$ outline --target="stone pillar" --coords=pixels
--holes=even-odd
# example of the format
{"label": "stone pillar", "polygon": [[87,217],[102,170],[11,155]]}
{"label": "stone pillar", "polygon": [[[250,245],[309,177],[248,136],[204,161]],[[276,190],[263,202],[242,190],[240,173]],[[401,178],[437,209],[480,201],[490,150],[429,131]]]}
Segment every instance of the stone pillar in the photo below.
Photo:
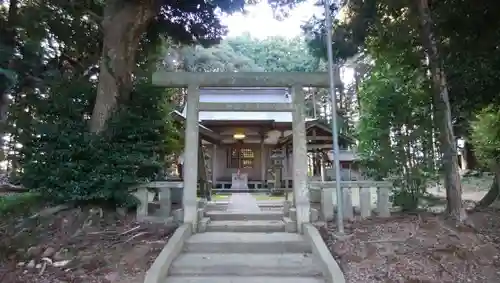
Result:
{"label": "stone pillar", "polygon": [[[282,149],[284,153],[282,172],[282,176],[285,184],[284,188],[288,190],[289,188],[289,178],[291,177],[290,174],[289,163],[288,146],[286,146]],[[282,135],[283,137],[283,132]]]}
{"label": "stone pillar", "polygon": [[389,217],[390,215],[390,210],[391,206],[390,201],[390,194],[391,188],[389,187],[379,187],[377,190],[377,212],[379,217]]}
{"label": "stone pillar", "polygon": [[320,161],[320,169],[321,181],[324,182],[326,181],[325,170],[325,166],[324,161],[323,154],[321,151],[319,155]]}
{"label": "stone pillar", "polygon": [[137,216],[136,216],[139,221],[141,221],[146,217],[148,216],[148,192],[147,188],[143,187],[139,187],[135,193],[134,194],[137,198],[139,201],[137,208]]}
{"label": "stone pillar", "polygon": [[212,165],[212,182],[213,188],[216,188],[217,176],[218,172],[217,171],[217,146],[218,145],[214,144],[212,146],[212,159],[211,157]]}
{"label": "stone pillar", "polygon": [[332,195],[335,191],[335,189],[331,188],[322,188],[321,191],[321,210],[322,220],[326,221],[330,221],[334,220],[334,205]]}
{"label": "stone pillar", "polygon": [[340,188],[344,190],[343,191],[342,198],[343,198],[342,202],[343,206],[342,205],[344,217],[343,215],[344,220],[349,220],[349,221],[353,220],[354,216],[354,214],[352,202],[352,187],[347,187],[349,188]]}
{"label": "stone pillar", "polygon": [[163,217],[169,217],[171,212],[171,188],[169,187],[161,187],[159,190],[159,198],[160,208],[160,212]]}
{"label": "stone pillar", "polygon": [[371,187],[360,187],[359,189],[360,209],[360,214],[362,219],[365,219],[371,216],[372,208],[372,198]]}
{"label": "stone pillar", "polygon": [[261,188],[264,188],[264,184],[265,186],[267,167],[266,169],[267,164],[266,159],[265,146],[264,142],[265,138],[263,135],[261,138],[260,146],[261,160]]}
{"label": "stone pillar", "polygon": [[198,126],[199,108],[199,97],[200,95],[198,86],[189,85],[187,93],[187,107],[185,125],[185,137],[184,160],[184,184],[183,195],[184,223],[189,223],[193,225],[193,231],[196,231],[197,219],[197,200],[196,195],[198,179],[198,162],[199,140],[199,130]]}
{"label": "stone pillar", "polygon": [[352,175],[352,164],[351,162],[347,164],[350,164],[347,166],[349,166],[348,170],[349,168],[348,174],[349,172],[348,176],[348,180],[351,181],[353,180]]}
{"label": "stone pillar", "polygon": [[295,205],[297,213],[297,229],[299,233],[302,233],[302,227],[304,223],[308,223],[310,219],[310,206],[308,192],[308,186],[307,182],[308,178],[307,169],[307,149],[305,123],[305,99],[302,86],[294,86],[291,88],[293,105],[292,119],[293,141],[293,188],[295,200]]}
{"label": "stone pillar", "polygon": [[274,189],[280,189],[282,188],[281,184],[283,179],[283,167],[279,165],[274,165],[275,174],[274,185]]}

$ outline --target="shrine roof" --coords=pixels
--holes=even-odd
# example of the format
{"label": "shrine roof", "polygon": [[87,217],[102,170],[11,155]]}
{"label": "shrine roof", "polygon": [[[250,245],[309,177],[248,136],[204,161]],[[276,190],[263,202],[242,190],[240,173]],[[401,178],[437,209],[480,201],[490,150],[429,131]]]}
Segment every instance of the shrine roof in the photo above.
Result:
{"label": "shrine roof", "polygon": [[[291,101],[288,88],[277,87],[207,87],[205,88],[200,88],[200,102],[219,103],[257,103],[261,102],[266,103],[290,103]],[[291,123],[292,119],[292,112],[243,112],[237,111],[233,112],[229,111],[220,112],[204,111],[199,111],[199,121],[231,121],[235,120],[242,121],[253,121],[272,120],[279,123],[280,122]],[[182,114],[185,118],[187,107],[184,107]]]}

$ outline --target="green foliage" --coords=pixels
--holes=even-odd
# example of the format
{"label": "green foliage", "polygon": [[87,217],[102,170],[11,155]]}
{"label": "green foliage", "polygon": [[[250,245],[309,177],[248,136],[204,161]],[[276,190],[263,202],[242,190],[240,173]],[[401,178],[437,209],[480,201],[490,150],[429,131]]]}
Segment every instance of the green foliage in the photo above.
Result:
{"label": "green foliage", "polygon": [[405,190],[398,189],[393,191],[392,199],[391,203],[395,206],[400,206],[403,212],[413,211],[417,210],[419,203],[420,198],[424,195],[420,192],[419,191]]}
{"label": "green foliage", "polygon": [[168,67],[176,67],[185,71],[198,72],[223,72],[246,71],[289,72],[310,72],[317,71],[320,65],[320,60],[314,57],[310,54],[305,41],[301,37],[296,37],[291,39],[283,37],[271,37],[263,39],[254,38],[247,34],[240,36],[226,38],[220,44],[207,48],[200,46],[187,46],[180,48],[170,48],[167,52],[168,54],[166,60]]}
{"label": "green foliage", "polygon": [[[371,176],[378,179],[389,178],[394,179],[398,190],[394,192],[394,203],[408,210],[416,208],[421,198],[425,196],[426,183],[437,178],[441,155],[436,144],[439,139],[435,124],[442,121],[434,121],[434,111],[439,109],[433,107],[428,71],[427,55],[422,45],[423,39],[427,35],[422,28],[419,10],[416,1],[366,0],[352,0],[347,2],[345,12],[346,18],[334,22],[333,38],[334,60],[342,62],[356,54],[365,59],[361,67],[367,70],[358,94],[360,101],[360,120],[357,130],[360,154],[363,164]],[[498,87],[497,62],[498,31],[492,23],[498,21],[498,2],[480,1],[472,7],[468,2],[456,0],[432,1],[431,10],[433,21],[432,32],[436,37],[442,63],[447,80],[455,132],[456,136],[465,136],[471,114],[476,108],[484,106],[485,101],[497,100]],[[313,18],[305,28],[310,49],[319,56],[326,57],[323,19]],[[332,10],[336,11],[338,7],[332,6]]]}
{"label": "green foliage", "polygon": [[17,79],[15,78],[17,77],[15,73],[15,72],[12,71],[7,69],[0,68],[0,77],[1,77],[5,78],[8,82],[8,84],[12,85],[16,83]]}
{"label": "green foliage", "polygon": [[361,83],[359,94],[362,111],[357,129],[358,149],[362,164],[370,177],[380,180],[388,178],[393,179],[397,189],[394,193],[393,203],[405,210],[413,210],[417,208],[420,198],[425,194],[426,182],[435,176],[435,155],[432,137],[433,136],[431,98],[429,83],[422,68],[416,69],[406,63],[412,59],[394,54],[389,59],[381,53],[376,60],[369,76]]}
{"label": "green foliage", "polygon": [[[227,32],[227,27],[222,24],[220,20],[219,13],[228,13],[241,12],[246,5],[256,1],[236,0],[216,0],[208,1],[202,0],[180,1],[165,0],[161,1],[153,1],[154,5],[149,8],[158,12],[153,19],[152,25],[155,29],[155,33],[150,35],[161,35],[166,37],[170,37],[181,44],[199,44],[206,47],[219,43],[222,38]],[[290,10],[288,9],[305,0],[267,0],[266,2],[273,8],[277,17],[285,15]],[[123,2],[133,3],[136,5],[147,5],[148,1],[110,0],[105,2],[107,6],[124,7]],[[161,7],[156,7],[157,4],[161,4]]]}
{"label": "green foliage", "polygon": [[182,66],[180,66],[184,71],[195,72],[224,72],[247,71],[258,71],[263,69],[256,65],[253,60],[241,54],[236,53],[231,46],[224,43],[209,48],[205,48],[201,46],[187,46],[180,49],[179,55],[181,59],[180,62]]}
{"label": "green foliage", "polygon": [[[168,47],[164,61],[167,69],[174,69],[192,72],[219,72],[252,71],[277,72],[313,72],[327,69],[325,62],[315,57],[310,53],[305,40],[301,37],[288,38],[277,36],[260,39],[246,34],[234,37],[228,37],[219,44],[208,48],[200,46],[185,46],[181,48]],[[330,93],[325,89],[309,88],[306,94],[306,107],[308,116],[313,118],[314,101],[317,109],[321,108],[326,104],[330,105]],[[347,130],[349,115],[338,115],[339,127],[343,134]],[[349,111],[341,101],[347,101],[340,96],[348,97],[350,95],[344,95],[342,87],[338,87],[339,107],[345,114]],[[327,124],[331,126],[331,114],[325,111],[319,118]],[[313,92],[315,97],[313,102],[313,98]],[[316,110],[316,114],[321,111]]]}
{"label": "green foliage", "polygon": [[[11,11],[5,5],[0,7],[0,18],[1,44],[6,46],[0,57],[0,92],[11,97],[6,134],[9,138],[6,143],[9,162],[9,172],[17,173],[21,183],[55,202],[80,201],[103,201],[125,205],[133,201],[126,189],[131,185],[157,178],[159,169],[165,165],[166,156],[179,150],[180,139],[177,125],[173,124],[169,116],[170,106],[165,102],[171,99],[172,93],[151,87],[149,82],[142,79],[151,75],[149,71],[130,69],[127,74],[135,77],[135,89],[125,101],[119,101],[117,111],[107,123],[107,129],[99,135],[88,134],[88,121],[94,107],[97,79],[103,46],[103,33],[108,32],[101,24],[103,17],[113,19],[118,14],[129,11],[151,11],[139,33],[125,35],[121,38],[140,38],[140,43],[132,48],[139,54],[135,63],[141,69],[151,62],[151,53],[155,50],[159,37],[164,36],[175,42],[194,43],[205,46],[219,42],[227,30],[221,23],[216,11],[228,12],[241,11],[248,1],[170,1],[154,2],[162,7],[146,6],[152,1],[127,1],[121,0],[99,1],[21,1],[11,0]],[[227,53],[223,50],[207,55],[220,56],[222,62],[233,62],[234,68],[253,63],[249,60],[237,62],[237,57],[223,57]],[[269,0],[270,5],[283,12],[298,0]],[[12,81],[13,73],[17,74],[17,81]],[[124,42],[124,48],[129,48],[131,44]]]}
{"label": "green foliage", "polygon": [[[455,136],[468,136],[469,122],[477,112],[491,103],[499,104],[500,75],[498,66],[500,62],[500,30],[496,28],[500,23],[498,15],[500,8],[500,1],[477,0],[472,6],[468,1],[456,0],[444,0],[442,1],[429,1],[434,24],[433,28],[440,50],[440,55],[446,74],[455,134]],[[334,23],[333,38],[332,42],[335,60],[342,61],[357,54],[372,56],[392,49],[392,55],[413,52],[415,56],[412,63],[416,67],[422,66],[425,61],[420,35],[420,25],[415,1],[403,0],[399,1],[387,0],[349,0],[345,8],[348,19],[344,21],[339,20]],[[314,54],[326,58],[324,18],[313,18],[303,27],[308,37],[308,45]],[[336,12],[339,7],[332,5],[331,11]]]}
{"label": "green foliage", "polygon": [[247,34],[243,34],[245,35],[228,38],[221,43],[226,44],[232,48],[236,53],[246,57],[253,61],[259,67],[268,72],[313,72],[318,70],[319,66],[320,60],[312,55],[309,50],[305,41],[302,37],[288,38],[278,36],[270,37],[263,39],[254,38]]}
{"label": "green foliage", "polygon": [[35,126],[36,136],[22,149],[26,157],[21,178],[23,185],[56,202],[74,201],[79,202],[107,202],[119,205],[130,205],[135,202],[127,190],[133,185],[155,179],[164,165],[164,156],[178,150],[178,132],[170,118],[170,110],[167,103],[169,93],[162,89],[152,87],[150,82],[142,82],[137,85],[130,100],[125,102],[110,120],[104,133],[97,135],[88,133],[85,114],[89,99],[80,99],[83,93],[88,93],[89,84],[76,80],[68,81],[62,80],[51,87],[44,106],[39,108],[39,119]]}
{"label": "green foliage", "polygon": [[13,215],[17,215],[28,212],[39,205],[41,198],[39,194],[31,193],[25,193],[21,194],[17,194],[5,196],[0,196],[0,217],[7,217]]}
{"label": "green foliage", "polygon": [[496,105],[491,105],[481,110],[476,116],[476,119],[471,123],[472,129],[471,134],[472,138],[471,140],[475,148],[477,157],[487,166],[496,167],[500,164],[500,106]]}

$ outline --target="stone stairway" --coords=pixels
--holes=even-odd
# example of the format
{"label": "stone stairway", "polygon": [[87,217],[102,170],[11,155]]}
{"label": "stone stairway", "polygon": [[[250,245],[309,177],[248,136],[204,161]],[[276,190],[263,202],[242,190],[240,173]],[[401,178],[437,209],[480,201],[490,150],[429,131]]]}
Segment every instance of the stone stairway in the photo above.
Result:
{"label": "stone stairway", "polygon": [[325,283],[320,265],[313,255],[311,246],[302,235],[285,232],[285,225],[282,212],[242,212],[238,211],[230,212],[213,211],[206,214],[210,219],[206,228],[206,232],[193,235],[185,242],[183,252],[172,262],[165,283],[279,283],[283,282],[296,283]]}

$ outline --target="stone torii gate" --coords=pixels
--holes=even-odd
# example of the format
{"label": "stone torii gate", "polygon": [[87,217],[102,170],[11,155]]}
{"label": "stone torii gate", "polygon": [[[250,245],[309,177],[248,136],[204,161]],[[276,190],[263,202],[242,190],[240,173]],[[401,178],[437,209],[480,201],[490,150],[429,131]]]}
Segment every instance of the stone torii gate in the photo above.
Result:
{"label": "stone torii gate", "polygon": [[[206,73],[174,72],[159,71],[154,74],[152,81],[154,85],[172,88],[187,88],[187,105],[185,130],[184,183],[183,197],[184,223],[190,223],[196,232],[197,221],[197,202],[196,195],[198,175],[197,169],[199,144],[199,131],[198,127],[199,111],[246,111],[257,112],[261,111],[292,112],[293,148],[293,188],[297,218],[297,230],[301,233],[303,224],[309,222],[310,206],[308,193],[307,154],[305,123],[305,96],[303,92],[303,87],[310,87],[327,88],[329,84],[328,73],[313,73],[291,72],[274,73],[266,72],[248,72],[244,73],[234,72]],[[200,90],[204,87],[285,87],[290,88],[293,103],[215,103],[200,102]]]}

